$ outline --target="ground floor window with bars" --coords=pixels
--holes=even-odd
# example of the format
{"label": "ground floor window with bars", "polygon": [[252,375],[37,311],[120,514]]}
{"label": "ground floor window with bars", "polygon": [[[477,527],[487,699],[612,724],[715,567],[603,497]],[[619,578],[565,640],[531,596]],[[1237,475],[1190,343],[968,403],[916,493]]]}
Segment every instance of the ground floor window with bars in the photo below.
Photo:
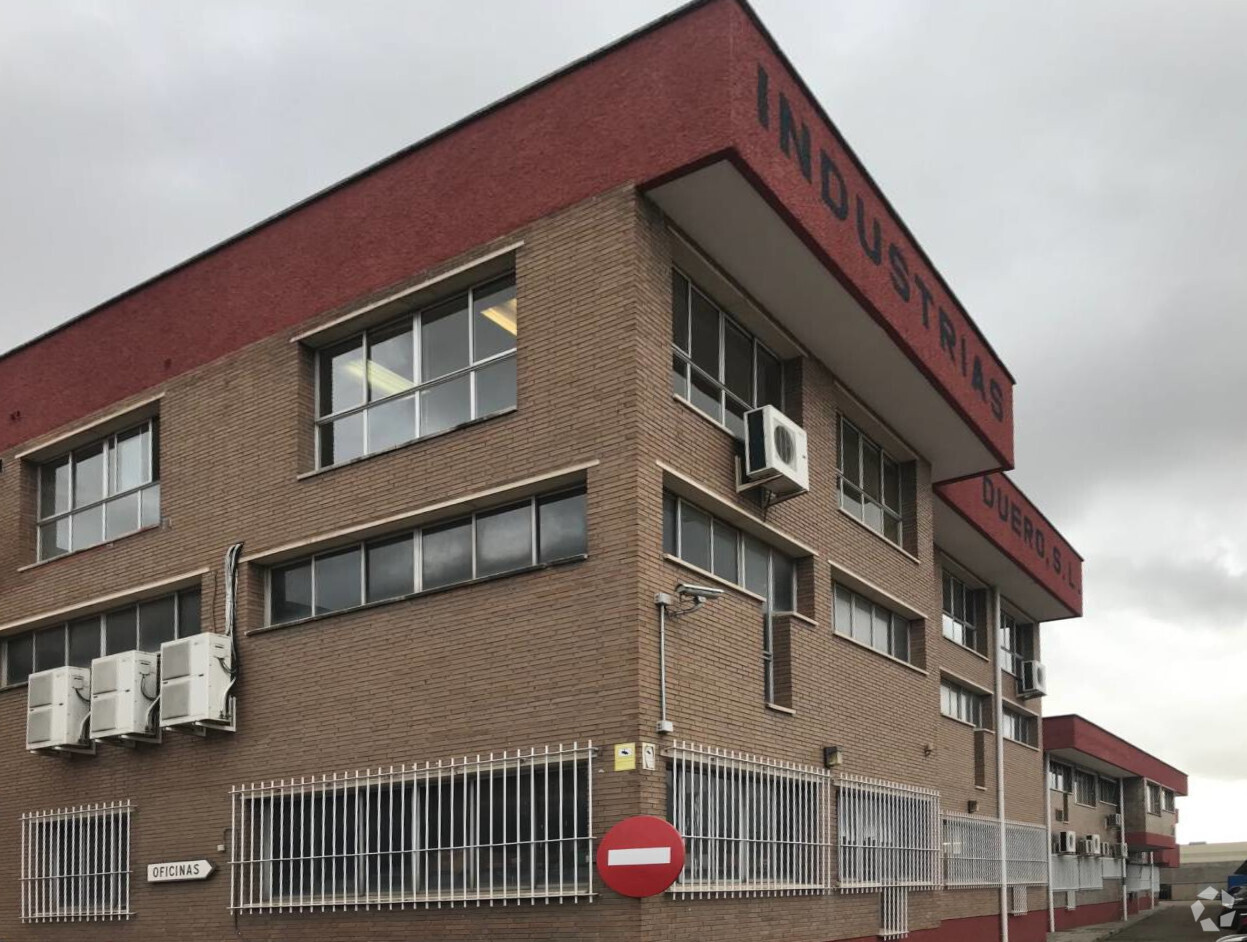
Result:
{"label": "ground floor window with bars", "polygon": [[685,841],[685,866],[671,893],[710,896],[788,894],[823,892],[831,887],[830,856],[830,773],[826,770],[684,743],[676,745],[668,754],[668,815]]}
{"label": "ground floor window with bars", "polygon": [[130,805],[129,801],[23,814],[21,821],[21,921],[26,922],[99,921],[130,917]]}
{"label": "ground floor window with bars", "polygon": [[592,894],[592,779],[589,772],[593,746],[577,744],[267,783],[234,788],[231,848],[231,907],[237,911],[318,910],[346,907],[380,908],[513,900],[546,901],[576,898]]}
{"label": "ground floor window with bars", "polygon": [[839,885],[845,891],[867,891],[882,887],[936,888],[940,881],[941,821],[938,791],[888,782],[843,775],[837,780],[838,800]]}

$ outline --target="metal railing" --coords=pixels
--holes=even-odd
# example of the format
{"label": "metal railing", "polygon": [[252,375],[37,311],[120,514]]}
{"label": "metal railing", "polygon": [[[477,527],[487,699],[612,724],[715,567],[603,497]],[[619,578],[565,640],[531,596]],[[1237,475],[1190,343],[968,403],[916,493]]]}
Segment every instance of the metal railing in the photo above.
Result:
{"label": "metal railing", "polygon": [[[951,887],[1000,886],[1000,821],[996,819],[945,811],[942,820],[944,863],[944,884]],[[1045,826],[1005,821],[1007,865],[1007,880],[1010,885],[1047,885],[1048,834]]]}
{"label": "metal railing", "polygon": [[939,791],[855,776],[839,776],[836,780],[838,796],[839,887],[845,892],[864,892],[886,887],[935,888],[941,883],[941,822]]}
{"label": "metal railing", "polygon": [[909,937],[909,891],[908,887],[891,886],[883,888],[881,902],[881,923],[879,937],[885,939],[897,939]]}
{"label": "metal railing", "polygon": [[1009,885],[1046,885],[1048,880],[1047,865],[1049,850],[1049,836],[1046,826],[1016,822],[1006,822],[1007,876]]}
{"label": "metal railing", "polygon": [[253,784],[233,787],[230,848],[231,910],[249,912],[423,907],[495,903],[577,900],[593,893],[591,744],[571,744]]}
{"label": "metal railing", "polygon": [[1009,911],[1011,915],[1024,915],[1029,911],[1028,898],[1028,889],[1027,885],[1015,885],[1010,887],[1009,902]]}
{"label": "metal railing", "polygon": [[831,776],[828,770],[683,742],[664,752],[669,760],[668,815],[685,842],[685,866],[670,893],[698,897],[785,895],[823,893],[832,887],[831,852]]}
{"label": "metal railing", "polygon": [[130,831],[131,803],[127,800],[22,814],[21,823],[20,919],[25,923],[114,920],[130,918]]}

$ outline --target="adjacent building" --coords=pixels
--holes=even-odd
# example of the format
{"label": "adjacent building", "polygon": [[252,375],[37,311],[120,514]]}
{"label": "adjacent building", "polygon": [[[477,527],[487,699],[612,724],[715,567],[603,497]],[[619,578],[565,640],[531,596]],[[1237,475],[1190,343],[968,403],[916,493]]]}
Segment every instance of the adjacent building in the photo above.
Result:
{"label": "adjacent building", "polygon": [[1194,900],[1209,887],[1221,890],[1247,882],[1247,842],[1194,842],[1178,846],[1178,861],[1165,864],[1160,875],[1162,896],[1177,900]]}
{"label": "adjacent building", "polygon": [[[1049,924],[1050,823],[1044,777],[1042,623],[1081,614],[1081,557],[1005,473],[1013,462],[1013,377],[755,15],[739,0],[699,1],[0,357],[0,661],[0,888],[0,937],[17,940],[108,936],[111,940],[347,938],[842,939],[1041,940]],[[668,818],[685,838],[685,871],[667,893],[637,901],[605,889],[594,867],[597,842],[612,824],[637,813]],[[1087,769],[1123,780],[1127,802],[1176,780],[1090,750]],[[1129,818],[1124,839],[1134,853],[1164,834],[1164,817]]]}
{"label": "adjacent building", "polygon": [[1178,816],[1176,798],[1188,794],[1187,775],[1076,714],[1047,717],[1043,722],[1054,847],[1052,885],[1055,927],[1068,928],[1117,920],[1153,905],[1161,892],[1161,868],[1177,868],[1179,855],[1175,832]]}

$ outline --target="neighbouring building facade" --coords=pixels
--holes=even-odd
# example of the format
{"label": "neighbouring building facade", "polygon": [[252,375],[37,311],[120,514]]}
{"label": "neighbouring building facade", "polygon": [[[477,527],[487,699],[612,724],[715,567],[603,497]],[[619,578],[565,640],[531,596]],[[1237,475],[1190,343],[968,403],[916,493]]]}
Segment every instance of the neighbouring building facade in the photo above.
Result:
{"label": "neighbouring building facade", "polygon": [[1187,775],[1078,715],[1045,717],[1043,734],[1049,786],[1050,822],[1054,837],[1052,888],[1055,926],[1062,929],[1118,920],[1153,905],[1160,893],[1162,868],[1178,867],[1179,849],[1174,835],[1178,817],[1176,798],[1188,794]]}
{"label": "neighbouring building facade", "polygon": [[[1081,615],[1082,559],[1003,471],[1013,465],[1012,377],[751,10],[736,0],[697,2],[128,292],[0,359],[0,755],[0,936],[7,940],[100,938],[120,940],[354,938],[831,940],[911,937],[935,942],[1043,939],[1049,920],[1050,839],[1044,751],[1041,623]],[[669,892],[639,901],[606,890],[594,866],[594,847],[610,825],[637,813],[668,818],[685,839],[685,870]]]}
{"label": "neighbouring building facade", "polygon": [[1191,901],[1209,887],[1221,889],[1247,882],[1247,842],[1230,842],[1202,843],[1179,844],[1177,861],[1164,864],[1160,874],[1162,899],[1166,891],[1170,899]]}

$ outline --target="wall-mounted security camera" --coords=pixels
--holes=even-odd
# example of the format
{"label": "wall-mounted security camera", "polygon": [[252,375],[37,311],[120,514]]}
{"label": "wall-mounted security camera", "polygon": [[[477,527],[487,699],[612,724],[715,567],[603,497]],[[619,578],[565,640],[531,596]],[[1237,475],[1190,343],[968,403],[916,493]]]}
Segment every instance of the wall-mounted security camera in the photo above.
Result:
{"label": "wall-mounted security camera", "polygon": [[676,590],[678,595],[685,598],[702,601],[718,598],[725,594],[725,590],[713,587],[689,584],[680,584]]}

